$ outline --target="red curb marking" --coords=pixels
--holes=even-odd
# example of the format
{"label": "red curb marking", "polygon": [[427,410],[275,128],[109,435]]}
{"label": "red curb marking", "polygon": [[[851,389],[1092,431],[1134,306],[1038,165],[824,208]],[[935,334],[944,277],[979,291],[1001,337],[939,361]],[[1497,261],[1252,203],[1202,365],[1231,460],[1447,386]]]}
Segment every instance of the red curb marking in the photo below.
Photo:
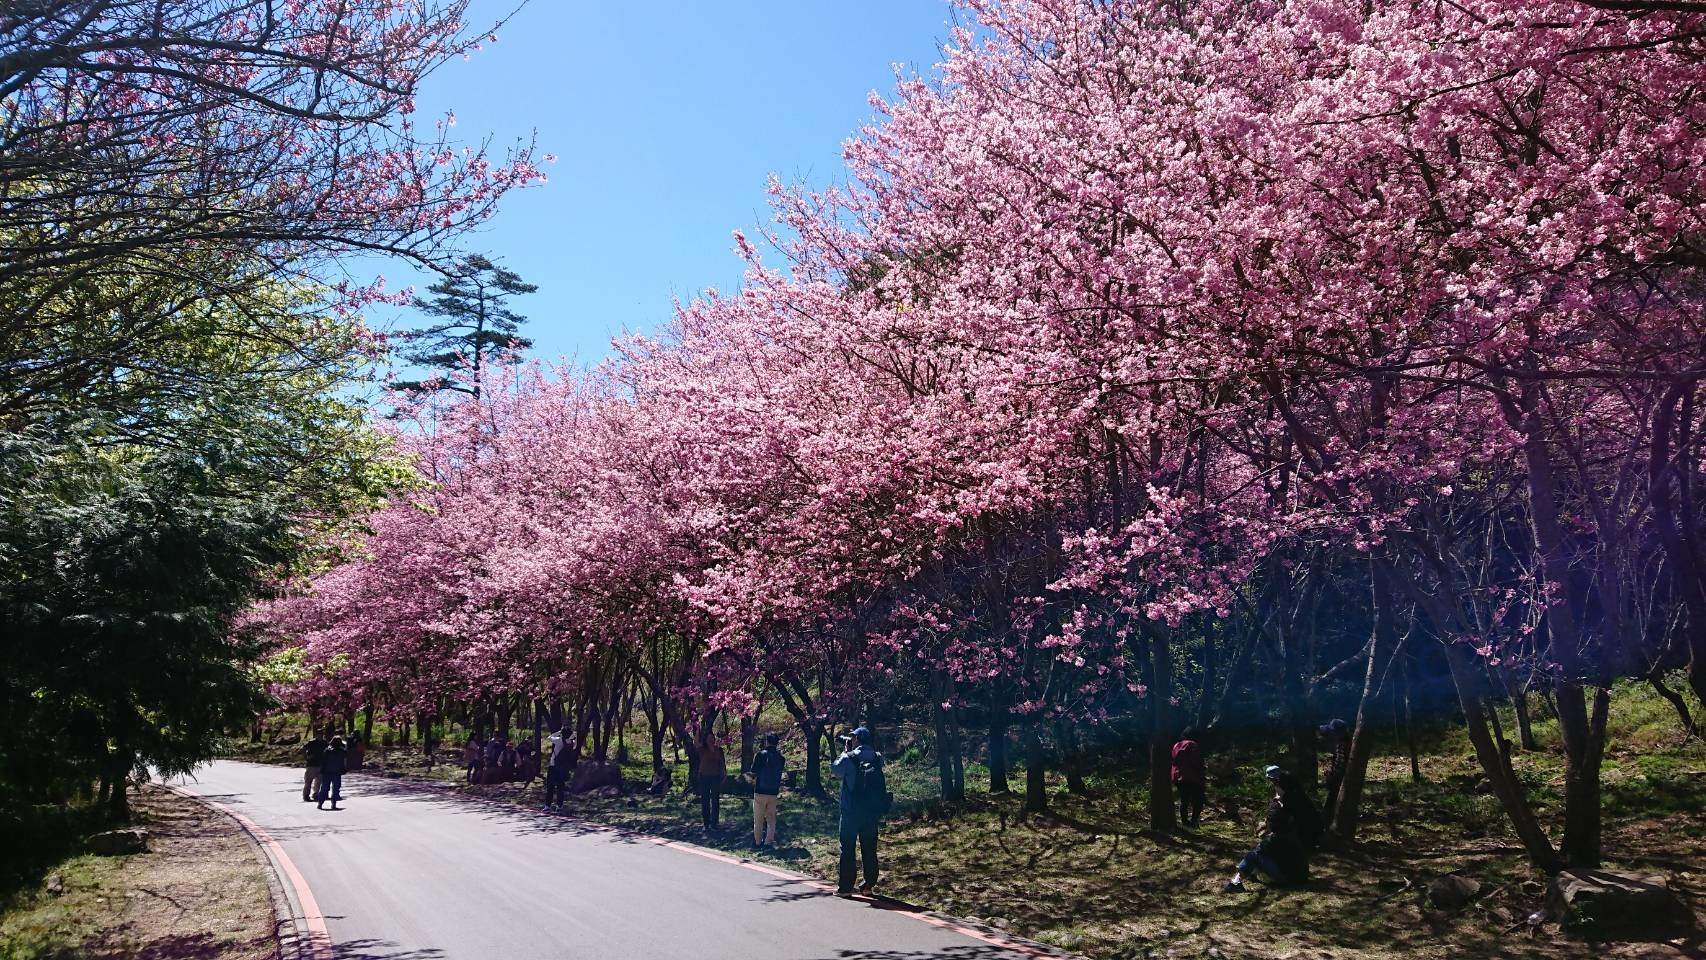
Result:
{"label": "red curb marking", "polygon": [[273,857],[294,891],[303,913],[302,920],[307,929],[307,951],[312,960],[333,960],[331,944],[324,917],[305,879],[281,845],[256,823],[241,813],[225,805],[176,786],[162,783],[165,788],[205,804],[233,818],[263,846]]}

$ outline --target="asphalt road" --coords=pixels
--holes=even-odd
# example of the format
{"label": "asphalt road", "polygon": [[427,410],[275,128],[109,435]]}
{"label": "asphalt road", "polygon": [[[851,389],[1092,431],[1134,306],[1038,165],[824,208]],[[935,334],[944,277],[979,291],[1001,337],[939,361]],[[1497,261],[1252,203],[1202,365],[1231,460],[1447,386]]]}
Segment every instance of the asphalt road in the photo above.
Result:
{"label": "asphalt road", "polygon": [[615,960],[1019,960],[1027,956],[870,902],[840,900],[816,884],[589,827],[572,820],[509,808],[418,785],[352,774],[344,777],[345,806],[335,812],[301,801],[301,772],[290,768],[220,761],[173,785],[216,801],[252,820],[281,845],[308,884],[326,923],[334,958],[384,960],[575,958]]}

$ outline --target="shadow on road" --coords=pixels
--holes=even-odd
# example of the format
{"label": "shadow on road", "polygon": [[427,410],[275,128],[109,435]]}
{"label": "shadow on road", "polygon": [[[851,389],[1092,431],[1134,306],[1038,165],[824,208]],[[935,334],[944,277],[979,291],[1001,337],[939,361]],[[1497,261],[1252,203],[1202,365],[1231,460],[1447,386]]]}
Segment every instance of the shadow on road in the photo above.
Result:
{"label": "shadow on road", "polygon": [[991,945],[979,944],[951,946],[933,950],[857,950],[839,951],[820,960],[1013,960],[1017,955],[1012,951]]}
{"label": "shadow on road", "polygon": [[372,939],[346,941],[332,945],[331,953],[335,960],[436,960],[445,956],[444,951],[436,948],[402,949],[393,941]]}

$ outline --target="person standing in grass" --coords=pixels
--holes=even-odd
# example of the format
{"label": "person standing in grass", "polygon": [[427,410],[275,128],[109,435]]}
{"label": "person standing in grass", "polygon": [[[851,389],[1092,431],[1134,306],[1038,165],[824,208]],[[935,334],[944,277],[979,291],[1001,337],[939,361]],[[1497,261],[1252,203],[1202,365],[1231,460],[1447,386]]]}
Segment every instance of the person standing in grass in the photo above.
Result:
{"label": "person standing in grass", "polygon": [[322,755],[319,786],[316,795],[317,807],[322,810],[326,801],[330,799],[334,811],[341,799],[341,780],[346,768],[347,747],[342,737],[334,736]]}
{"label": "person standing in grass", "polygon": [[777,840],[778,800],[785,765],[785,761],[779,749],[779,737],[775,732],[764,734],[763,748],[753,759],[750,772],[754,780],[753,807],[753,846],[775,845]]}
{"label": "person standing in grass", "polygon": [[306,764],[302,801],[307,802],[312,800],[317,792],[319,782],[321,762],[327,746],[327,740],[316,732],[303,748]]}
{"label": "person standing in grass", "polygon": [[1206,780],[1205,767],[1197,732],[1194,727],[1187,727],[1183,732],[1179,741],[1173,745],[1171,752],[1171,776],[1180,796],[1180,819],[1182,824],[1189,827],[1199,826],[1206,797]]}
{"label": "person standing in grass", "polygon": [[698,773],[702,810],[702,823],[707,832],[717,830],[720,826],[720,799],[727,772],[726,753],[708,724],[701,736],[699,747],[699,758]]}
{"label": "person standing in grass", "polygon": [[850,897],[855,891],[854,882],[858,865],[863,867],[863,882],[856,887],[859,893],[870,893],[877,883],[879,870],[877,847],[880,822],[892,804],[892,797],[887,790],[883,756],[874,749],[870,729],[861,726],[843,738],[844,749],[831,768],[841,782],[839,837],[840,855],[837,896]]}
{"label": "person standing in grass", "polygon": [[1309,861],[1321,830],[1320,816],[1306,790],[1297,779],[1277,766],[1269,766],[1263,771],[1274,791],[1255,847],[1240,860],[1233,876],[1222,890],[1227,893],[1243,892],[1245,879],[1259,873],[1276,885],[1301,884],[1308,879]]}

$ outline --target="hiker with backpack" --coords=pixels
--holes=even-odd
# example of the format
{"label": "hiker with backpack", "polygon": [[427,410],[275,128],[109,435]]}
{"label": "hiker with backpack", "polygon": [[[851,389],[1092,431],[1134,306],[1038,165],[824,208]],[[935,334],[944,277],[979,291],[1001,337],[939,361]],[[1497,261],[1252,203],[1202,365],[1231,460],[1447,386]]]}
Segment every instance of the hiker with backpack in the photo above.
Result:
{"label": "hiker with backpack", "polygon": [[892,796],[887,789],[882,756],[871,745],[872,738],[869,729],[861,726],[842,738],[844,749],[832,766],[832,771],[841,780],[839,837],[840,847],[839,877],[836,896],[853,897],[856,868],[855,846],[862,855],[863,881],[856,888],[859,893],[870,893],[878,880],[877,842],[880,823],[892,804]]}
{"label": "hiker with backpack", "polygon": [[1225,893],[1243,892],[1245,878],[1259,874],[1275,885],[1300,884],[1308,880],[1309,861],[1321,831],[1321,819],[1307,791],[1295,777],[1277,766],[1268,766],[1263,774],[1273,785],[1274,793],[1258,836],[1257,846],[1240,860],[1233,876],[1223,889]]}
{"label": "hiker with backpack", "polygon": [[1182,732],[1180,740],[1171,748],[1171,778],[1179,793],[1180,819],[1182,825],[1189,827],[1199,826],[1206,797],[1206,772],[1198,736],[1194,727],[1188,727]]}

